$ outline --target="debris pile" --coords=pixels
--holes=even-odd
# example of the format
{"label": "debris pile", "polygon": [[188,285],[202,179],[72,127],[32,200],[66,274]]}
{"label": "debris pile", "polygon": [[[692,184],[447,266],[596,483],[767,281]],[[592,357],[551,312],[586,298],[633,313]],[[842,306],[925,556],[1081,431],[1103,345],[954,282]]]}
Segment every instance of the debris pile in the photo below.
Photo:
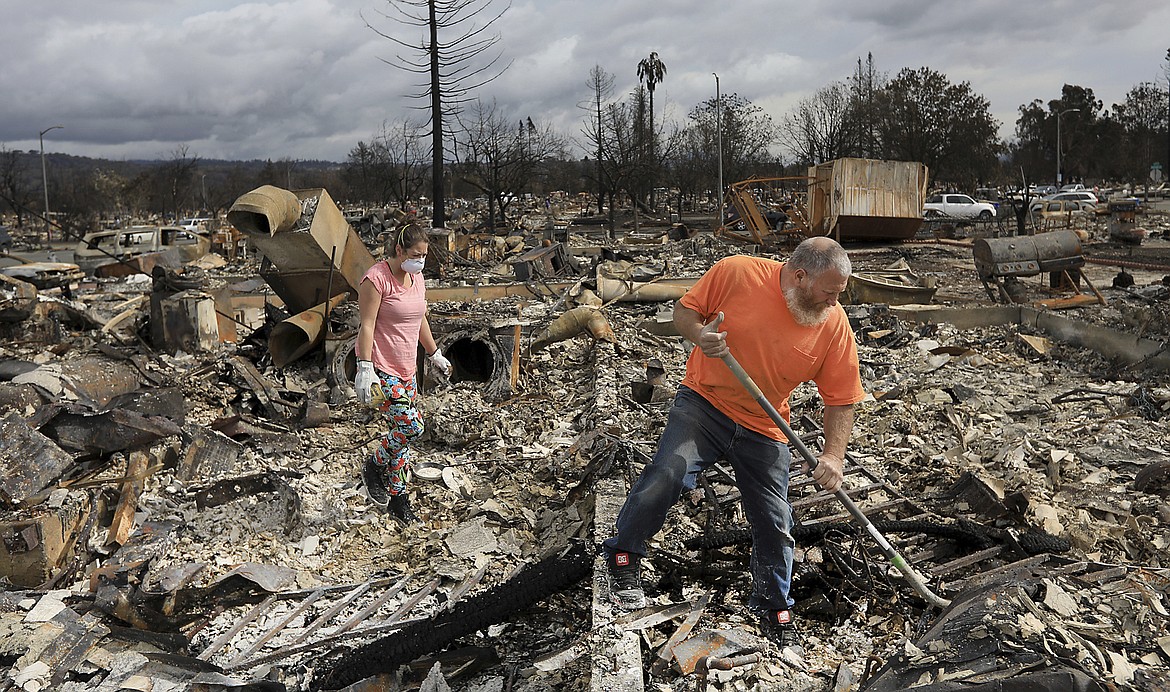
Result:
{"label": "debris pile", "polygon": [[[1160,271],[1169,223],[1150,214],[1138,260],[1118,258],[1103,223],[1091,229],[1083,269],[1106,299],[1057,317],[1021,304],[994,304],[981,285],[970,241],[931,239],[852,251],[856,270],[880,274],[900,260],[934,289],[931,309],[861,302],[846,307],[857,334],[868,400],[859,407],[846,478],[850,494],[952,605],[940,614],[919,600],[829,497],[801,476],[793,483],[801,646],[779,651],[764,642],[745,608],[750,544],[730,471],[715,465],[675,506],[645,563],[652,602],[645,611],[619,615],[600,602],[606,580],[590,571],[594,545],[609,534],[608,513],[652,455],[689,350],[669,324],[670,305],[714,260],[743,248],[705,233],[612,241],[562,228],[497,236],[436,232],[428,295],[436,339],[455,366],[449,379],[423,372],[424,435],[415,459],[414,503],[423,523],[405,528],[366,504],[357,472],[385,424],[351,397],[354,274],[375,257],[390,215],[356,231],[335,223],[327,194],[298,197],[294,237],[221,265],[80,281],[70,297],[13,279],[0,285],[0,561],[6,582],[0,594],[0,689],[335,689],[364,680],[466,690],[588,689],[606,668],[635,689],[901,689],[1010,682],[1018,688],[1153,689],[1170,684],[1167,548],[1170,544],[1170,369],[1163,367],[1170,329]],[[820,400],[807,384],[793,394],[793,427],[817,445]],[[315,313],[301,351],[272,349],[286,319]],[[274,233],[257,225],[240,229],[258,246]],[[333,254],[307,229],[328,222]],[[1135,284],[1112,287],[1118,264],[1124,260]],[[1026,286],[1032,300],[1057,290],[1036,278]],[[784,245],[763,251],[783,259]]]}

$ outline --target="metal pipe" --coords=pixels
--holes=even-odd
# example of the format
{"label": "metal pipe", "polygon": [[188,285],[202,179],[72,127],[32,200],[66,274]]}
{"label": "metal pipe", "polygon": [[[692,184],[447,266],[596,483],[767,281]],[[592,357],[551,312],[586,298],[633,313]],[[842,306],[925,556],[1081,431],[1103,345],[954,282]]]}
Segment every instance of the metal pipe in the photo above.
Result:
{"label": "metal pipe", "polygon": [[[323,310],[322,315],[322,324],[324,332],[324,337],[327,341],[330,335],[330,329],[328,320],[329,316],[329,301],[332,296],[332,283],[336,257],[337,246],[333,245],[331,249],[330,258],[330,264],[328,276],[326,295],[326,299],[322,306]],[[327,362],[328,358],[328,349],[322,349],[322,360],[323,364]]]}
{"label": "metal pipe", "polygon": [[760,662],[763,656],[758,652],[746,654],[732,657],[718,657],[708,656],[703,659],[702,667],[707,670],[730,670],[736,667]]}

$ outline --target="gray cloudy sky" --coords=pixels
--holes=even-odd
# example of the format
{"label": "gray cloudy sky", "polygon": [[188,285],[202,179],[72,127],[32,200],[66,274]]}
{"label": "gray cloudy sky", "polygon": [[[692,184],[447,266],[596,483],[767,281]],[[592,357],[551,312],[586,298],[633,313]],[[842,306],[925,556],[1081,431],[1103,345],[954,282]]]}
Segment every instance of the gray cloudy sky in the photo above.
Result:
{"label": "gray cloudy sky", "polygon": [[[1089,87],[1108,108],[1138,82],[1160,80],[1170,37],[1170,3],[1165,0],[802,0],[515,0],[497,25],[501,49],[513,67],[478,93],[518,119],[549,122],[566,134],[578,136],[588,73],[594,64],[615,75],[616,95],[636,88],[636,62],[656,50],[669,71],[656,92],[656,109],[679,121],[694,104],[714,96],[716,71],[724,94],[737,92],[779,119],[800,100],[832,81],[847,78],[859,58],[872,51],[878,69],[892,76],[903,67],[930,66],[988,98],[1005,136],[1011,136],[1018,107],[1034,99],[1057,99],[1065,82]],[[365,25],[408,39],[414,30],[392,24],[385,0],[104,0],[0,0],[0,143],[11,149],[37,149],[39,130],[63,124],[45,136],[45,151],[120,159],[166,158],[181,144],[199,158],[251,159],[308,158],[341,161],[359,140],[369,141],[385,122],[420,116],[407,96],[417,78],[385,64],[399,49]]]}

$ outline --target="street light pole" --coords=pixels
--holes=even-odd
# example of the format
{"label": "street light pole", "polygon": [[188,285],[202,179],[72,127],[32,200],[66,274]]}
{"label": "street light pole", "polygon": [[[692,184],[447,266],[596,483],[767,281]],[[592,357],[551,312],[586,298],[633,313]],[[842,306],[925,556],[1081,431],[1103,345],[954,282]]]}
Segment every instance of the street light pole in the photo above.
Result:
{"label": "street light pole", "polygon": [[718,186],[719,224],[721,227],[725,220],[723,199],[724,191],[723,184],[721,136],[722,122],[722,116],[720,86],[719,78],[718,74],[713,72],[715,78],[717,95],[716,110],[717,154]]}
{"label": "street light pole", "polygon": [[46,242],[51,244],[52,234],[49,210],[49,202],[47,182],[47,170],[45,162],[43,139],[44,135],[48,132],[55,129],[63,129],[64,125],[53,125],[39,132],[40,151],[40,155],[42,166],[42,173],[44,197],[44,218],[46,230]]}
{"label": "street light pole", "polygon": [[1066,113],[1073,112],[1080,112],[1080,108],[1070,108],[1057,113],[1057,137],[1056,166],[1057,171],[1056,178],[1058,191],[1062,184],[1063,180],[1062,176],[1061,157],[1061,116]]}

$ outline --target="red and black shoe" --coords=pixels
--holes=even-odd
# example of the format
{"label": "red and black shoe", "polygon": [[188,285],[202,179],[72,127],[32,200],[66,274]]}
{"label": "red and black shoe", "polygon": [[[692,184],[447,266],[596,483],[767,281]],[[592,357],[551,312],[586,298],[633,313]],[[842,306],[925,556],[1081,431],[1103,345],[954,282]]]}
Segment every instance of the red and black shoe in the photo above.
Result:
{"label": "red and black shoe", "polygon": [[781,649],[800,644],[799,638],[793,615],[790,610],[769,610],[761,614],[760,625],[761,633]]}
{"label": "red and black shoe", "polygon": [[623,551],[611,552],[606,550],[606,561],[611,603],[625,610],[636,610],[646,607],[647,601],[641,582],[640,571],[640,555]]}

